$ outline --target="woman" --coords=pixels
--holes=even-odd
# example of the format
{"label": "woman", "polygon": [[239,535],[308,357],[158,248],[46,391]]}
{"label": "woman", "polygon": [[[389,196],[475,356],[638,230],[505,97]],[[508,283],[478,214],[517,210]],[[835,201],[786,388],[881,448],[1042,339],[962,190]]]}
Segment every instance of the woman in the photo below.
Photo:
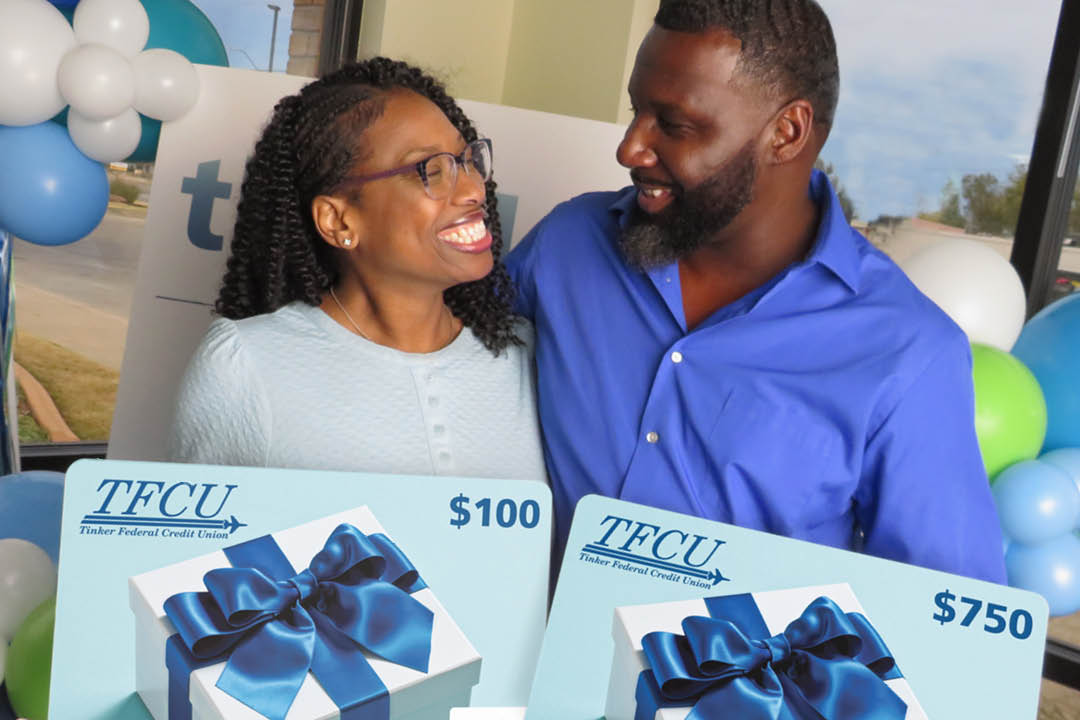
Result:
{"label": "woman", "polygon": [[180,386],[170,454],[181,461],[258,466],[537,479],[545,479],[534,400],[530,327],[515,323],[510,307],[513,288],[499,259],[502,243],[490,173],[491,147],[436,81],[404,63],[378,58],[346,67],[281,100],[247,164],[228,267],[216,306],[218,315],[195,354]]}

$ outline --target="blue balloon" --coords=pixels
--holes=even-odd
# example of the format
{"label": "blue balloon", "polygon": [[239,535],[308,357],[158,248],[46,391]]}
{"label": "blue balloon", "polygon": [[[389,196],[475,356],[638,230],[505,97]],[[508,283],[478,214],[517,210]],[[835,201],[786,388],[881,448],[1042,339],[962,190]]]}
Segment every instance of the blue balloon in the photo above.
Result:
{"label": "blue balloon", "polygon": [[36,125],[17,127],[0,126],[0,227],[27,241],[43,245],[61,245],[73,242],[87,235],[100,223],[108,207],[109,182],[103,165],[83,155],[76,147],[65,129],[55,123],[47,121]]}
{"label": "blue balloon", "polygon": [[1028,460],[1011,465],[999,474],[991,488],[997,508],[1002,530],[1007,536],[1017,543],[1032,544],[1043,542],[1069,532],[1075,527],[1080,516],[1080,492],[1069,475],[1059,468],[1036,460]]}
{"label": "blue balloon", "polygon": [[1070,533],[1040,544],[1030,545],[1012,542],[1005,559],[1009,582],[1011,586],[1036,592],[1047,600],[1051,615],[1059,616],[1073,613],[1080,609],[1080,539]]}
{"label": "blue balloon", "polygon": [[49,0],[50,3],[62,10],[66,8],[74,8],[78,4],[79,0]]}
{"label": "blue balloon", "polygon": [[64,477],[62,473],[43,471],[29,471],[0,477],[0,538],[19,538],[33,543],[44,549],[54,563],[58,562],[62,497]]}
{"label": "blue balloon", "polygon": [[1080,490],[1080,448],[1063,448],[1051,451],[1039,457],[1040,461],[1057,467],[1065,472],[1071,477],[1078,490]]}
{"label": "blue balloon", "polygon": [[1046,399],[1048,426],[1043,452],[1068,447],[1080,447],[1080,394],[1077,390],[1077,379],[1080,375],[1080,293],[1074,293],[1044,308],[1026,324],[1012,351],[1033,373],[1041,386]]}

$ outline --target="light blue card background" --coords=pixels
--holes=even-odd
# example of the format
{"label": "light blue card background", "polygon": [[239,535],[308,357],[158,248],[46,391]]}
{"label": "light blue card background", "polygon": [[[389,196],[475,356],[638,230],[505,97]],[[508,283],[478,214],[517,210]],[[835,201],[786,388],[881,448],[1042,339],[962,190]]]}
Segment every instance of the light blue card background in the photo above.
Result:
{"label": "light blue card background", "polygon": [[[544,629],[551,530],[550,493],[545,484],[526,481],[418,477],[86,460],[75,463],[66,475],[49,714],[50,720],[143,720],[150,717],[134,691],[134,622],[129,606],[128,577],[364,504],[404,551],[483,657],[480,682],[472,691],[473,706],[525,705]],[[102,536],[80,534],[80,520],[103,504],[98,489],[104,479],[237,484],[223,512],[247,524],[226,540]],[[449,502],[460,493],[474,500],[510,498],[519,503],[531,499],[540,503],[540,522],[534,528],[483,526],[474,508],[471,522],[463,528],[451,527]]]}
{"label": "light blue card background", "polygon": [[[612,628],[614,607],[845,582],[850,585],[869,618],[885,640],[929,718],[1006,718],[1013,720],[1036,718],[1048,614],[1046,601],[1033,593],[965,578],[597,496],[587,496],[577,506],[529,704],[527,719],[594,720],[603,716],[613,653]],[[718,569],[727,580],[707,590],[582,561],[580,549],[589,543],[596,543],[614,521],[600,522],[612,515],[724,541],[705,569]],[[1024,640],[1017,640],[1007,632],[994,636],[983,630],[983,616],[967,627],[960,626],[967,607],[954,601],[959,617],[945,626],[933,620],[935,594],[946,589],[955,594],[1029,611],[1033,618],[1033,632]]]}

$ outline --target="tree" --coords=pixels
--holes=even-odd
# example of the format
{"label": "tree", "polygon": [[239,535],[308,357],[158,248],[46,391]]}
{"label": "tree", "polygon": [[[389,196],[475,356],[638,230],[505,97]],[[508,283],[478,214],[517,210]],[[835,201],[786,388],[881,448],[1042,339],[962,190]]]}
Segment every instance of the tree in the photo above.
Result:
{"label": "tree", "polygon": [[920,213],[919,217],[924,219],[962,229],[966,228],[967,221],[961,209],[961,197],[954,182],[950,179],[946,183],[942,191],[941,207],[938,211],[929,213]]}
{"label": "tree", "polygon": [[1016,165],[1009,175],[1008,184],[1003,190],[1001,208],[1004,231],[1010,235],[1015,235],[1022,200],[1026,184],[1028,169],[1026,164],[1021,163]]}
{"label": "tree", "polygon": [[854,202],[848,194],[840,181],[833,165],[824,161],[819,157],[815,162],[814,167],[827,175],[836,193],[845,217],[849,223],[858,216]]}
{"label": "tree", "polygon": [[1003,195],[998,178],[990,173],[964,175],[962,179],[961,190],[965,205],[969,232],[1001,235],[1005,228],[1003,213]]}

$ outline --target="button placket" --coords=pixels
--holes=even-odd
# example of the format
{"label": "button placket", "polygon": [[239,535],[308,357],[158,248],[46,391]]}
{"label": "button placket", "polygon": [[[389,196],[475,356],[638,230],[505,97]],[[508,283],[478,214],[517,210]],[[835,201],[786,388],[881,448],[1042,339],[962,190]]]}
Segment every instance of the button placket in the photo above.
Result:
{"label": "button placket", "polygon": [[432,465],[436,474],[451,474],[453,470],[453,456],[440,379],[437,371],[427,368],[421,368],[413,374],[416,378],[421,401],[421,406],[425,429]]}

